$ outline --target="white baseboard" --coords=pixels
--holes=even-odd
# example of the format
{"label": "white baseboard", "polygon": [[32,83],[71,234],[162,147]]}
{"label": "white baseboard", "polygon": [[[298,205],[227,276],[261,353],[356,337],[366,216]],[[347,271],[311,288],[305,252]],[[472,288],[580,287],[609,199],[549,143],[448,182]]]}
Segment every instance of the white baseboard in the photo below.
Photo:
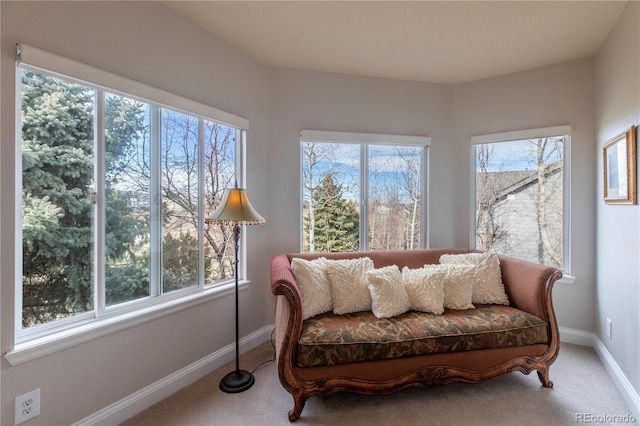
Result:
{"label": "white baseboard", "polygon": [[563,342],[592,347],[598,356],[608,374],[628,406],[632,412],[631,414],[637,419],[640,419],[640,397],[605,346],[598,336],[594,333],[574,329],[559,327],[561,343]]}
{"label": "white baseboard", "polygon": [[[235,355],[235,342],[209,355],[144,388],[89,416],[77,422],[72,426],[99,425],[117,425],[134,416],[142,411],[233,360]],[[270,324],[240,339],[240,352],[244,353],[269,340],[274,326]]]}
{"label": "white baseboard", "polygon": [[595,336],[593,347],[616,387],[631,410],[636,419],[640,419],[640,396],[631,384],[603,343],[597,336]]}
{"label": "white baseboard", "polygon": [[596,337],[595,333],[574,329],[562,327],[559,327],[560,338],[561,342],[565,342],[582,346],[594,347],[594,340]]}

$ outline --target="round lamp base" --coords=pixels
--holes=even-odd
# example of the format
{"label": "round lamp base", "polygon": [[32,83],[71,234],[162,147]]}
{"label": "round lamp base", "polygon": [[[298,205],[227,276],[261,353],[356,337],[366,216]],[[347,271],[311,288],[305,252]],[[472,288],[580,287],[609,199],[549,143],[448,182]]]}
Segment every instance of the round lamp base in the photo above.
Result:
{"label": "round lamp base", "polygon": [[230,393],[237,393],[242,392],[248,389],[253,385],[255,381],[254,376],[250,372],[243,370],[238,370],[228,374],[221,380],[220,384],[220,388],[223,392]]}

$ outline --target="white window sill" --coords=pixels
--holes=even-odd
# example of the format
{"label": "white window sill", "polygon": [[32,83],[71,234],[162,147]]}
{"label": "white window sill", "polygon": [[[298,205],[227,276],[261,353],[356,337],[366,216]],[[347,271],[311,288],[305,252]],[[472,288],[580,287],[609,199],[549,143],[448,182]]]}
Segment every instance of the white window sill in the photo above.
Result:
{"label": "white window sill", "polygon": [[[133,311],[100,320],[95,320],[70,329],[15,345],[14,349],[5,354],[7,361],[14,366],[99,338],[107,335],[193,307],[234,293],[235,282],[231,282],[182,297]],[[240,281],[239,286],[239,292],[249,287],[251,281]]]}
{"label": "white window sill", "polygon": [[571,275],[563,275],[562,278],[557,281],[558,284],[571,285],[575,283],[576,277]]}

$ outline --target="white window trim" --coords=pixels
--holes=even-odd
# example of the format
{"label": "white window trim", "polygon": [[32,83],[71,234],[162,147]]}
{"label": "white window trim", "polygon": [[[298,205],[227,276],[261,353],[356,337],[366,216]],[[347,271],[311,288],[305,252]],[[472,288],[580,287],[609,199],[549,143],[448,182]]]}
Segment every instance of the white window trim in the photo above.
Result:
{"label": "white window trim", "polygon": [[115,91],[127,96],[137,96],[145,100],[173,110],[179,110],[191,114],[195,114],[203,118],[214,119],[219,123],[242,129],[249,129],[249,123],[247,119],[236,115],[166,91],[88,65],[24,44],[18,44],[16,54],[18,63],[24,63],[36,68],[40,68],[49,73],[58,73],[65,77],[72,77],[93,86],[98,86],[106,90]]}
{"label": "white window trim", "polygon": [[[314,142],[324,143],[355,144],[360,146],[360,153],[364,167],[360,174],[361,195],[362,195],[360,211],[360,235],[365,235],[368,221],[368,209],[361,207],[367,204],[366,190],[368,189],[368,174],[363,170],[368,170],[368,146],[376,145],[418,146],[423,148],[421,156],[421,193],[420,208],[424,215],[424,221],[421,217],[419,248],[429,248],[429,216],[428,212],[429,180],[427,173],[429,169],[429,148],[431,144],[431,138],[426,136],[351,132],[311,130],[302,130],[300,134],[300,168],[304,160],[303,156],[302,143]],[[299,211],[302,212],[304,201],[304,189],[301,177],[300,182],[300,202]],[[369,250],[368,238],[360,238],[360,250]],[[300,248],[302,251],[304,244],[304,234],[300,232]],[[299,229],[303,229],[303,217],[300,213]]]}
{"label": "white window trim", "polygon": [[307,142],[334,143],[376,144],[391,145],[403,145],[430,146],[431,142],[431,138],[426,136],[404,135],[369,133],[343,132],[333,131],[301,130],[301,140]]}
{"label": "white window trim", "polygon": [[[15,263],[16,301],[14,305],[14,321],[13,349],[4,355],[11,365],[15,365],[158,318],[233,293],[234,280],[226,280],[211,285],[205,284],[156,297],[149,297],[102,309],[99,302],[92,311],[43,325],[32,333],[25,333],[21,327],[22,320],[21,297],[22,257],[21,244],[15,244]],[[58,75],[63,79],[77,82],[86,86],[146,102],[232,127],[236,128],[237,147],[236,154],[236,179],[241,186],[245,181],[246,171],[244,166],[246,137],[249,123],[247,119],[171,93],[24,44],[17,44],[16,49],[16,69],[21,64],[24,68],[40,71],[47,75]],[[250,282],[246,280],[246,265],[243,260],[246,256],[246,238],[243,231],[240,250],[239,289],[246,289]],[[16,113],[16,145],[21,144],[21,117]],[[19,192],[16,197],[15,216],[18,222],[22,215]],[[16,74],[15,97],[16,106],[20,103],[19,95],[21,91],[19,79]],[[17,167],[15,173],[16,188],[22,187],[22,173]],[[16,164],[21,164],[19,148],[16,152]],[[16,230],[15,239],[20,242],[22,233]],[[199,211],[204,208],[200,202]]]}
{"label": "white window trim", "polygon": [[571,125],[559,125],[548,127],[513,131],[473,136],[470,139],[470,196],[469,235],[470,247],[475,248],[476,244],[475,225],[475,189],[476,185],[475,176],[476,162],[475,145],[539,138],[547,136],[568,135],[563,146],[563,263],[563,277],[559,282],[566,284],[572,284],[576,278],[571,275],[571,154]]}

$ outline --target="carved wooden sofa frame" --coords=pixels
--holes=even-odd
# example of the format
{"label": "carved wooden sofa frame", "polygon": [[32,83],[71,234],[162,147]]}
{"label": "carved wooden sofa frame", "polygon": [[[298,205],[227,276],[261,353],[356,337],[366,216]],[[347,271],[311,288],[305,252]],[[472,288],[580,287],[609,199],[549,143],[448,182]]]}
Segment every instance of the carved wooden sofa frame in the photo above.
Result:
{"label": "carved wooden sofa frame", "polygon": [[367,256],[373,260],[376,268],[394,264],[417,269],[427,263],[437,264],[441,255],[477,252],[477,250],[451,249],[425,249],[427,250],[358,252],[353,253],[303,254],[276,255],[271,261],[271,291],[277,296],[275,322],[275,337],[277,368],[281,384],[293,396],[294,406],[288,415],[290,421],[296,421],[300,416],[307,399],[313,396],[325,398],[339,392],[350,392],[372,395],[385,395],[407,387],[422,387],[457,382],[480,382],[514,371],[521,371],[524,375],[536,370],[543,386],[550,388],[554,385],[549,378],[549,367],[556,359],[559,349],[559,333],[552,302],[552,290],[554,283],[563,276],[557,269],[504,256],[500,256],[502,278],[511,306],[539,317],[548,324],[548,342],[543,344],[425,355],[411,357],[314,367],[299,367],[297,363],[297,345],[303,327],[301,298],[290,262],[293,257],[312,259],[323,256],[329,259],[343,259]]}

